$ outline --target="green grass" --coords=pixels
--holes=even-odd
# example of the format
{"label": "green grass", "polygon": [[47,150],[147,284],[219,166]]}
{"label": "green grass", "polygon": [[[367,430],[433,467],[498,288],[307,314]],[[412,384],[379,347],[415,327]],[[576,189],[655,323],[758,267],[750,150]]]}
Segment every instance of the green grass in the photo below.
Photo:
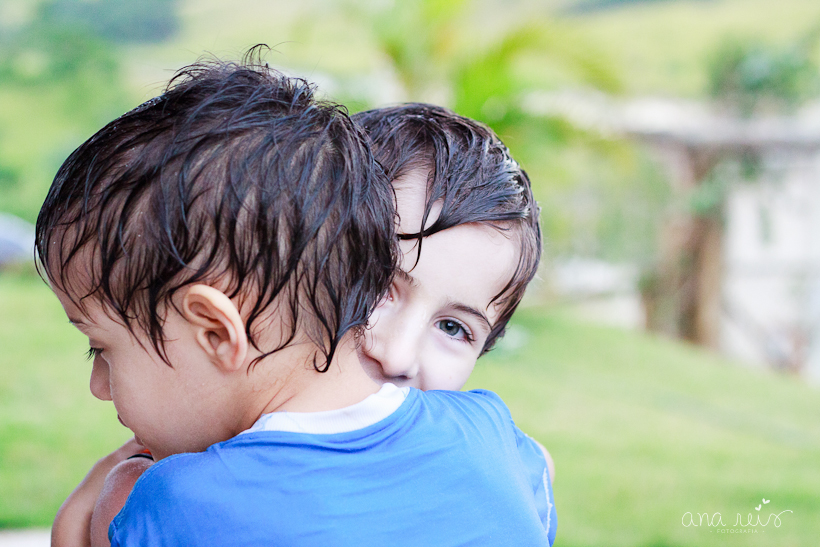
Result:
{"label": "green grass", "polygon": [[[557,469],[555,489],[559,520],[559,546],[641,546],[776,545],[780,547],[814,544],[820,533],[817,511],[820,500],[820,392],[793,378],[744,368],[687,345],[646,335],[577,323],[565,317],[534,309],[520,311],[507,344],[478,365],[468,387],[485,387],[497,391],[509,405],[519,426],[544,444],[554,457]],[[757,527],[758,532],[745,534],[719,533],[716,528],[682,526],[684,513],[721,513],[728,528],[732,529],[740,512],[745,523],[763,497],[772,502],[760,511],[764,522],[770,512],[794,511],[783,515],[781,527]],[[509,349],[516,338],[529,340],[520,350]]]}
{"label": "green grass", "polygon": [[83,357],[88,342],[68,323],[58,302],[41,280],[35,277],[12,277],[0,275],[0,450],[0,527],[49,526],[60,504],[98,458],[114,449],[129,437],[129,432],[119,424],[112,405],[94,399],[88,388],[90,365]]}
{"label": "green grass", "polygon": [[[521,311],[508,339],[478,365],[469,386],[494,389],[507,401],[519,426],[549,448],[558,467],[555,488],[559,519],[558,546],[794,546],[811,544],[820,534],[817,512],[820,496],[820,391],[791,378],[743,368],[687,345],[635,333],[577,323],[566,316],[535,308]],[[90,365],[83,358],[87,341],[68,324],[56,299],[39,279],[0,274],[0,443],[0,527],[48,526],[61,502],[97,458],[124,442],[129,433],[118,424],[111,405],[92,398],[87,386]],[[779,527],[759,527],[757,534],[727,535],[708,528],[682,527],[683,513],[720,512],[731,529],[738,512],[748,516],[763,497],[772,501],[765,509],[777,512],[790,508]]]}

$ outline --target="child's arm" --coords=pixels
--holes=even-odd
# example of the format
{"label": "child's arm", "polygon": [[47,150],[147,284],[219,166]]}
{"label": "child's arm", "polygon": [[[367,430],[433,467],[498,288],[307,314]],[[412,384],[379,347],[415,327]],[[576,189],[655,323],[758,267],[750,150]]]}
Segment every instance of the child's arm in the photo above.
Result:
{"label": "child's arm", "polygon": [[112,521],[124,505],[134,485],[143,472],[154,463],[152,459],[138,457],[125,460],[116,465],[106,477],[102,490],[97,500],[90,523],[91,547],[109,547],[108,529]]}
{"label": "child's arm", "polygon": [[51,547],[88,547],[90,543],[90,528],[92,515],[107,476],[112,469],[122,461],[144,449],[132,438],[115,451],[99,460],[92,468],[83,480],[68,497],[59,509],[52,526],[51,535]]}

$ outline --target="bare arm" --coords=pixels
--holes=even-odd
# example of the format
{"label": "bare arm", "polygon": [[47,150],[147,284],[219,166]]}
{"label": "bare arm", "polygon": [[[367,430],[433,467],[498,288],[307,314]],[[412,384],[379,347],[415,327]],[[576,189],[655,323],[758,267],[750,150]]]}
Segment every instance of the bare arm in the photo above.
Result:
{"label": "bare arm", "polygon": [[61,506],[55,518],[51,532],[51,547],[90,547],[90,538],[91,520],[95,505],[102,490],[106,477],[115,466],[130,456],[141,451],[143,447],[132,438],[115,451],[99,460],[91,469],[84,479],[72,492]]}
{"label": "bare arm", "polygon": [[114,467],[106,477],[102,490],[96,502],[90,522],[90,538],[92,547],[109,547],[108,530],[111,522],[124,505],[138,478],[153,464],[153,460],[142,458],[132,458],[121,462]]}

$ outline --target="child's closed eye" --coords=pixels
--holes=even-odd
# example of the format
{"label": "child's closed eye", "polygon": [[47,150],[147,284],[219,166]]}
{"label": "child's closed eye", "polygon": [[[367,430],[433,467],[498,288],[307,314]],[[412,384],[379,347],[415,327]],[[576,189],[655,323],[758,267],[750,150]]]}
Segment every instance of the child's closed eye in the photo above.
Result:
{"label": "child's closed eye", "polygon": [[90,347],[88,351],[86,353],[86,359],[90,361],[97,357],[102,351],[102,348]]}

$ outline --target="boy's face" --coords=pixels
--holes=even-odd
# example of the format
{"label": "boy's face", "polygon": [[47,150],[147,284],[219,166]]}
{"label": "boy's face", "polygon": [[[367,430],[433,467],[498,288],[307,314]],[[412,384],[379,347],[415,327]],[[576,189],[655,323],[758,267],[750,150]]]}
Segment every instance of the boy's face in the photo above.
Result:
{"label": "boy's face", "polygon": [[120,420],[157,459],[176,453],[200,451],[237,433],[231,416],[223,410],[229,408],[226,393],[218,388],[218,374],[197,343],[191,325],[175,311],[170,311],[164,325],[167,356],[172,366],[163,361],[154,349],[147,336],[139,332],[136,338],[123,324],[108,316],[98,303],[88,297],[85,313],[77,307],[65,293],[55,290],[56,294],[72,324],[88,338],[93,361],[90,383],[91,393],[99,399],[113,401]]}
{"label": "boy's face", "polygon": [[[416,240],[401,241],[403,255],[398,273],[388,295],[373,312],[360,349],[360,358],[366,371],[374,380],[425,389],[460,389],[469,377],[500,311],[491,301],[504,287],[511,277],[517,262],[517,247],[503,233],[489,226],[478,224],[467,224],[451,228],[424,238],[418,263],[418,245]],[[419,230],[425,199],[426,172],[415,171],[395,183],[400,221],[400,233],[414,233]],[[428,226],[435,219],[428,218]]]}

